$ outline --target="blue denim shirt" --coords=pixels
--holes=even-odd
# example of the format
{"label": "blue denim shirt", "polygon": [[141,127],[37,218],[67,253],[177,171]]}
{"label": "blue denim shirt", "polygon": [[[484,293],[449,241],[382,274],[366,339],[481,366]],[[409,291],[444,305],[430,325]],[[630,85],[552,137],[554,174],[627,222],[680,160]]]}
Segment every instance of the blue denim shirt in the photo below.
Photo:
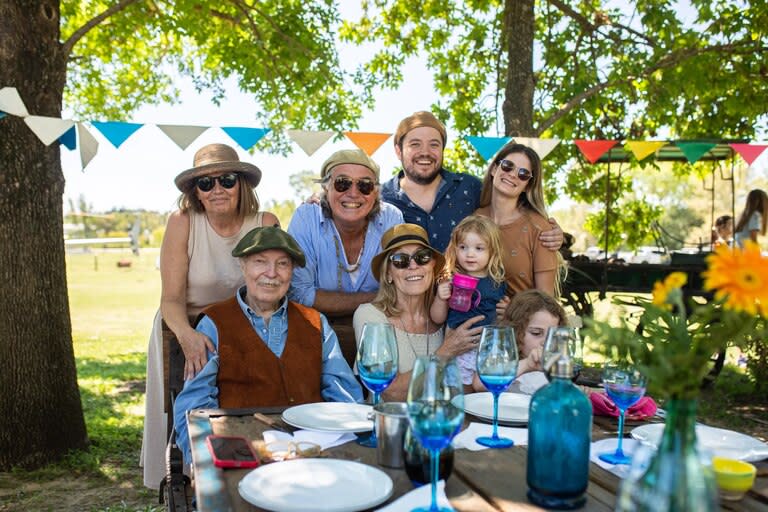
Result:
{"label": "blue denim shirt", "polygon": [[[209,353],[207,363],[195,377],[185,382],[184,388],[177,397],[174,406],[174,423],[177,441],[187,463],[192,464],[191,451],[187,428],[186,416],[187,410],[203,408],[218,408],[218,395],[217,378],[219,366],[219,353]],[[321,313],[322,348],[321,395],[325,401],[346,402],[361,402],[363,398],[361,387],[343,356],[335,333],[328,323],[326,318]],[[287,316],[287,300],[283,299],[283,304],[271,317],[268,325],[244,302],[245,285],[238,290],[237,297],[238,303],[254,330],[266,343],[275,356],[280,357],[285,347],[289,324]],[[204,316],[197,325],[196,330],[208,336],[217,349],[219,341],[217,327],[210,317]]]}
{"label": "blue denim shirt", "polygon": [[395,176],[381,186],[381,196],[382,200],[395,206],[401,211],[406,222],[420,225],[426,230],[430,238],[430,244],[439,251],[444,252],[450,240],[450,236],[453,229],[461,220],[475,212],[479,206],[482,183],[477,177],[467,174],[453,173],[441,168],[440,173],[442,181],[438,189],[431,211],[427,212],[413,202],[400,187],[400,179],[405,175],[402,170]]}
{"label": "blue denim shirt", "polygon": [[[381,201],[381,208],[378,214],[369,222],[360,261],[358,280],[353,284],[348,273],[339,270],[339,263],[348,266],[339,235],[331,218],[324,217],[319,204],[303,204],[297,208],[286,231],[294,237],[306,256],[306,264],[304,268],[294,267],[292,282],[289,297],[294,301],[311,307],[315,303],[316,290],[339,291],[350,293],[378,291],[379,285],[371,271],[371,260],[381,249],[381,240],[383,233],[396,224],[403,223],[403,215],[397,208]],[[337,284],[341,276],[341,290]]]}

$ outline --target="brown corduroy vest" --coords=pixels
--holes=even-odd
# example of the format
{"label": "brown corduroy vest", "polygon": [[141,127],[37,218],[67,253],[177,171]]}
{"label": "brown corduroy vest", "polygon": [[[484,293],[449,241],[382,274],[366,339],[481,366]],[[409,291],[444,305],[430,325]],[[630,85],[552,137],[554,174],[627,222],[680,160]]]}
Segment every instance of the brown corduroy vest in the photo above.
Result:
{"label": "brown corduroy vest", "polygon": [[287,306],[288,332],[286,343],[281,357],[277,358],[262,339],[256,333],[240,307],[235,297],[210,306],[203,311],[216,323],[219,339],[219,368],[217,382],[219,390],[219,407],[227,408],[287,406],[321,401],[322,333],[320,314],[315,310],[289,301]]}

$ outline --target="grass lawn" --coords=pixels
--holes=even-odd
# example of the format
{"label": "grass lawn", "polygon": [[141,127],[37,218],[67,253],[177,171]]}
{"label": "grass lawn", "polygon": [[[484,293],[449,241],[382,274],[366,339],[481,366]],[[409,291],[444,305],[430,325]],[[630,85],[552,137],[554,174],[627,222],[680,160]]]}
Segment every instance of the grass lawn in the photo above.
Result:
{"label": "grass lawn", "polygon": [[[138,258],[126,250],[67,255],[67,266],[74,345],[80,388],[91,447],[88,452],[74,453],[65,460],[37,471],[0,473],[0,511],[100,511],[104,512],[165,510],[157,503],[157,493],[144,488],[138,463],[141,443],[146,350],[151,324],[160,298],[160,275],[156,265],[158,250],[143,250]],[[699,420],[705,423],[738,430],[766,440],[768,433],[768,397],[759,397],[751,392],[751,384],[742,371],[728,365],[712,390],[705,392],[699,407]],[[605,315],[611,310],[606,300],[598,306],[598,315]],[[119,260],[130,261],[130,268],[117,268]]]}

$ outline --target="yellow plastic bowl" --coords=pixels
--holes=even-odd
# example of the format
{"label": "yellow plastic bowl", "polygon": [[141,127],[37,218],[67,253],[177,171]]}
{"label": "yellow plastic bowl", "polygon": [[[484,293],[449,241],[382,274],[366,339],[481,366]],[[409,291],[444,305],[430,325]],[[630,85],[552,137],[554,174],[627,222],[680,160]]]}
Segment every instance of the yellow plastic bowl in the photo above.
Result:
{"label": "yellow plastic bowl", "polygon": [[737,500],[742,498],[744,494],[752,488],[756,477],[756,467],[750,463],[738,460],[719,457],[712,457],[712,465],[715,472],[716,479],[722,498],[728,500]]}

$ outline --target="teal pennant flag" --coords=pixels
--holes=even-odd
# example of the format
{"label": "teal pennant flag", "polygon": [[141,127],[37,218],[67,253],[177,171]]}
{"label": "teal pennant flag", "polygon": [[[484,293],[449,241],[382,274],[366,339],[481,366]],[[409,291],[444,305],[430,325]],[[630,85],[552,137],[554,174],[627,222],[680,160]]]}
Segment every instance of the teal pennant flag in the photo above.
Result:
{"label": "teal pennant flag", "polygon": [[221,129],[226,133],[245,150],[249,150],[267,134],[272,130],[268,128],[222,127]]}
{"label": "teal pennant flag", "polygon": [[717,145],[716,143],[706,142],[673,142],[681,151],[689,162],[693,164],[705,155],[711,149]]}
{"label": "teal pennant flag", "polygon": [[481,156],[486,161],[490,160],[502,146],[512,139],[509,137],[492,137],[470,136],[466,136],[465,138],[475,149]]}
{"label": "teal pennant flag", "polygon": [[60,143],[70,150],[76,149],[76,125],[74,125],[62,135],[57,139]]}
{"label": "teal pennant flag", "polygon": [[122,144],[134,133],[144,125],[142,124],[119,122],[100,122],[94,121],[90,123],[100,131],[105,138],[117,148]]}
{"label": "teal pennant flag", "polygon": [[6,116],[6,113],[1,111],[0,112],[0,119],[1,119]]}

